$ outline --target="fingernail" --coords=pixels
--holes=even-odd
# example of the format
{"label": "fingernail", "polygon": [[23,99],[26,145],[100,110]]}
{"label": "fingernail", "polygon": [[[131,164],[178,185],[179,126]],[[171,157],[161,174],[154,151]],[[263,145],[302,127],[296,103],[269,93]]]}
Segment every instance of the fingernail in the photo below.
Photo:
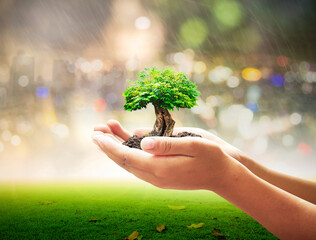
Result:
{"label": "fingernail", "polygon": [[146,149],[150,150],[148,149],[153,149],[155,144],[155,141],[153,139],[149,138],[144,138],[141,143],[141,145],[142,149]]}

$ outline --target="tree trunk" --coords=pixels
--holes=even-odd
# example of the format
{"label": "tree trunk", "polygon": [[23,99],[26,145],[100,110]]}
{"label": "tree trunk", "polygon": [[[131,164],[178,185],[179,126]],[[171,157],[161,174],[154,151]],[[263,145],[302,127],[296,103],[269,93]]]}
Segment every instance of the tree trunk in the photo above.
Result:
{"label": "tree trunk", "polygon": [[175,122],[172,118],[168,110],[154,105],[155,108],[156,120],[155,124],[151,133],[151,135],[161,136],[165,136],[169,137],[172,135]]}

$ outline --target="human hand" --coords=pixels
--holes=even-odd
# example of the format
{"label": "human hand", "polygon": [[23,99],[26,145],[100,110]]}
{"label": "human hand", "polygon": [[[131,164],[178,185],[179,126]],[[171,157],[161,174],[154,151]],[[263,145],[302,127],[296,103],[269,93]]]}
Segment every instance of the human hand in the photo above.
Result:
{"label": "human hand", "polygon": [[[241,151],[235,147],[213,134],[205,130],[197,128],[182,127],[180,128],[174,128],[173,134],[177,134],[183,132],[189,132],[197,134],[219,145],[225,153],[226,153],[243,164],[248,157]],[[129,132],[122,127],[118,121],[114,120],[109,120],[106,125],[99,125],[94,128],[95,131],[100,131],[104,133],[110,134],[114,136],[121,141],[125,141],[132,136]],[[136,135],[140,137],[145,135],[151,132],[152,128],[142,128],[134,131],[133,135]]]}
{"label": "human hand", "polygon": [[125,130],[119,127],[118,121],[111,121],[105,126],[101,127],[99,126],[95,128],[96,132],[92,136],[95,142],[101,149],[105,153],[115,162],[139,178],[161,188],[182,189],[206,189],[214,191],[219,188],[223,188],[232,177],[234,172],[234,166],[238,164],[236,160],[226,154],[218,144],[208,139],[196,137],[173,138],[163,137],[148,137],[142,140],[141,144],[142,150],[130,148],[121,144],[121,141],[129,137],[129,133]]}

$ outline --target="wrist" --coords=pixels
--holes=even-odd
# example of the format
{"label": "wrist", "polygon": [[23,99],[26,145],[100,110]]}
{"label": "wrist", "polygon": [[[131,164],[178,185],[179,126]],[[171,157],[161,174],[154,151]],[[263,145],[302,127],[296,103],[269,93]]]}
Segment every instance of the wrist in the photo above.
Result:
{"label": "wrist", "polygon": [[240,163],[240,162],[228,155],[225,155],[225,160],[227,163],[223,169],[223,170],[217,180],[215,186],[212,182],[210,185],[212,185],[206,190],[210,190],[213,191],[218,194],[222,192],[230,191],[233,186],[238,182],[247,169],[247,168]]}

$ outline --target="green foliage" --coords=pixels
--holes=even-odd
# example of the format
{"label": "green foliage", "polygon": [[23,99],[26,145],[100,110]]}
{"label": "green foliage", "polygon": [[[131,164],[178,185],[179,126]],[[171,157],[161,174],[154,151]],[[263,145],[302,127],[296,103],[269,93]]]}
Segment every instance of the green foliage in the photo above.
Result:
{"label": "green foliage", "polygon": [[190,81],[184,73],[174,71],[169,67],[159,70],[156,67],[148,68],[138,74],[138,80],[135,82],[128,81],[132,84],[128,86],[123,95],[127,103],[124,106],[125,110],[131,111],[145,108],[150,103],[158,107],[161,107],[170,110],[182,108],[191,108],[196,105],[197,98],[200,93],[196,89],[196,85]]}

